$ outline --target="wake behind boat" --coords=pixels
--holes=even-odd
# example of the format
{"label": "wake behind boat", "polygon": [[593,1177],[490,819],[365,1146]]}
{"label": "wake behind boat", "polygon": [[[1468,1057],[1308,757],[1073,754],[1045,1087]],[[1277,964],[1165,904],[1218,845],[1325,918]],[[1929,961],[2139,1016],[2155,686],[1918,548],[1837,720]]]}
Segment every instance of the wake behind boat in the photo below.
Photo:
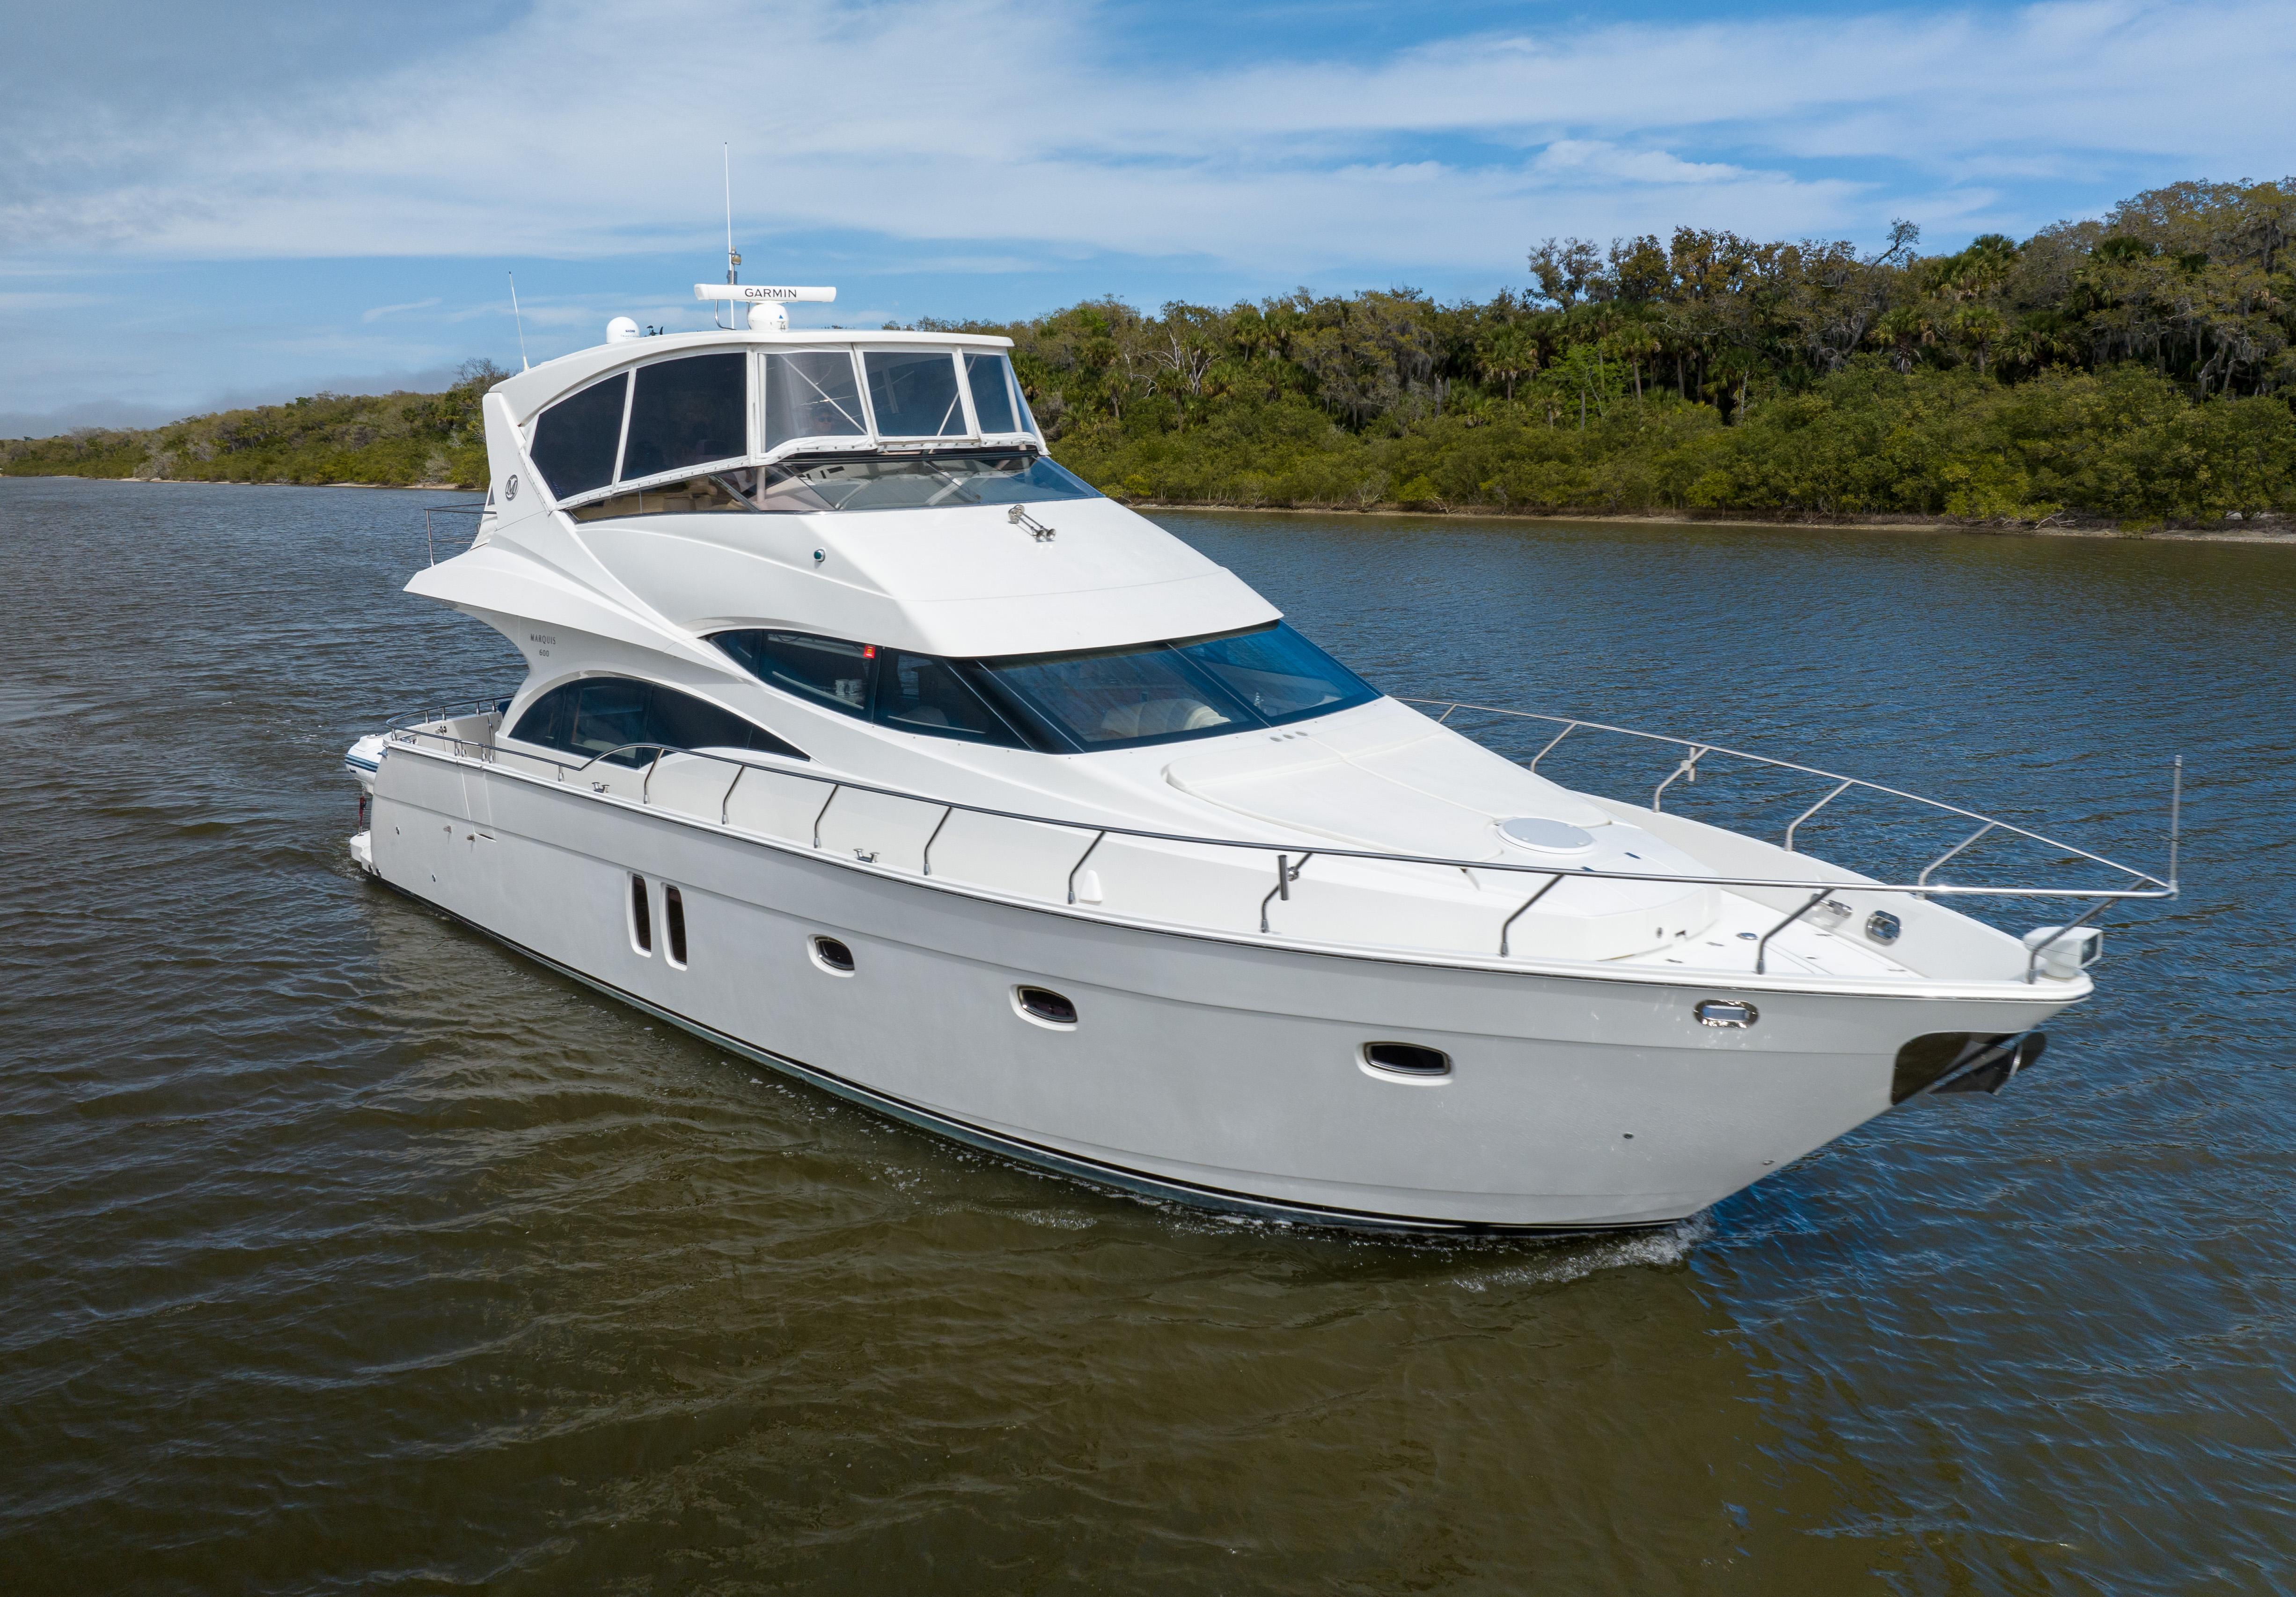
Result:
{"label": "wake behind boat", "polygon": [[[1391,1228],[1590,1229],[1681,1219],[1915,1094],[1997,1089],[2038,1052],[2040,1024],[2090,993],[2103,906],[2173,894],[2173,882],[1998,821],[1799,766],[1818,795],[1773,843],[1666,811],[1667,790],[1702,762],[1759,758],[1678,739],[1648,804],[1568,790],[1535,769],[1566,738],[1642,734],[1559,718],[1528,766],[1497,756],[1445,723],[1516,712],[1386,697],[1319,649],[1242,581],[1052,461],[1000,339],[936,332],[790,332],[777,301],[832,291],[711,286],[697,293],[755,303],[749,329],[650,338],[619,318],[604,343],[504,380],[484,400],[492,486],[472,545],[408,584],[510,637],[529,668],[514,695],[363,738],[348,757],[372,800],[352,852],[374,876],[566,972],[752,1059],[967,1143],[1131,1192],[1286,1220]],[[1869,877],[1797,849],[1796,829],[1851,789],[1968,822],[1970,836],[1910,883]],[[1948,884],[1933,874],[1999,836],[2026,839],[2112,874],[2104,888]],[[1972,893],[2091,904],[2075,919],[2013,938],[1949,906]]]}

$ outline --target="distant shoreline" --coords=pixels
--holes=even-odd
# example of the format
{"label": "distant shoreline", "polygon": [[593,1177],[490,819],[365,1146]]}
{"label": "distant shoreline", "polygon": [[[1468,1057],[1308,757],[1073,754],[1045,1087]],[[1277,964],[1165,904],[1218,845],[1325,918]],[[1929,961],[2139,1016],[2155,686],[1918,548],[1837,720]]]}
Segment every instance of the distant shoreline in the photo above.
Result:
{"label": "distant shoreline", "polygon": [[1210,502],[1123,500],[1136,511],[1168,510],[1243,514],[1405,517],[1441,520],[1611,524],[1752,529],[1794,529],[1856,532],[1932,534],[1959,533],[2005,536],[2066,537],[2120,541],[2172,541],[2296,545],[2296,519],[2276,516],[2262,525],[2243,524],[2218,530],[2185,526],[2137,531],[2109,524],[2042,524],[1903,516],[1832,517],[1801,514],[1763,517],[1737,512],[1706,515],[1588,511],[1514,512],[1481,507],[1456,512],[1389,506],[1243,506]]}
{"label": "distant shoreline", "polygon": [[485,493],[481,488],[466,488],[452,482],[401,484],[354,481],[301,483],[279,480],[227,479],[179,478],[101,477],[71,473],[40,474],[12,472],[5,480],[77,481],[135,483],[156,486],[354,488],[386,491]]}
{"label": "distant shoreline", "polygon": [[[1232,514],[1341,517],[1375,516],[1477,522],[1569,523],[1734,529],[1794,529],[1903,534],[1976,534],[1988,536],[2296,545],[2296,519],[2273,515],[2267,522],[2215,529],[2182,527],[2138,531],[2103,523],[2053,525],[1903,516],[1824,517],[1805,514],[1766,518],[1738,513],[1709,516],[1589,511],[1575,512],[1512,512],[1483,507],[1456,512],[1387,506],[1242,506],[1215,502],[1119,500],[1136,511],[1214,512]],[[393,484],[358,482],[303,483],[168,478],[101,478],[66,473],[45,476],[17,475],[12,480],[144,483],[155,486],[348,488],[377,491],[479,494],[452,483]]]}

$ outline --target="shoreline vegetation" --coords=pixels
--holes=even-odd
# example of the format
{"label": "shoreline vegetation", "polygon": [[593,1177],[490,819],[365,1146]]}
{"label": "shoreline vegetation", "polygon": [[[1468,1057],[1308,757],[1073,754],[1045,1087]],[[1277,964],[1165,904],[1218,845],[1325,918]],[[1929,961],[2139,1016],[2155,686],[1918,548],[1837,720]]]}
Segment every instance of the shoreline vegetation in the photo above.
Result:
{"label": "shoreline vegetation", "polygon": [[[2194,527],[2132,528],[2110,522],[2056,518],[2043,521],[1982,520],[1947,516],[1762,514],[1721,512],[1701,512],[1496,510],[1483,506],[1457,510],[1372,505],[1242,505],[1232,502],[1129,499],[1124,502],[1138,511],[1214,511],[1247,515],[1293,515],[1442,519],[1467,522],[1510,521],[1697,528],[1717,530],[1798,528],[1882,534],[1974,533],[2006,536],[2101,538],[2142,537],[2156,541],[2296,544],[2296,517],[2261,512],[2252,519]],[[478,491],[455,482],[257,481],[201,478],[130,477],[101,479],[187,487],[318,487],[397,492]],[[19,473],[14,474],[76,478],[83,473]]]}
{"label": "shoreline vegetation", "polygon": [[[1002,333],[1055,457],[1106,492],[1144,506],[2020,530],[2098,535],[2207,528],[2212,536],[2296,536],[2296,176],[2276,183],[2184,183],[2136,195],[2099,219],[2054,225],[2022,242],[1986,234],[1955,254],[1922,256],[1910,223],[1870,255],[1846,242],[1762,242],[1698,228],[1610,242],[1551,239],[1529,254],[1529,287],[1449,305],[1407,289],[1318,297],[1306,291],[1222,308],[1171,302],[1152,315],[1110,298],[1016,323],[918,322],[917,329]],[[444,394],[321,395],[138,430],[81,430],[54,439],[0,440],[0,475],[479,487],[486,476],[478,401],[501,368],[472,361]]]}

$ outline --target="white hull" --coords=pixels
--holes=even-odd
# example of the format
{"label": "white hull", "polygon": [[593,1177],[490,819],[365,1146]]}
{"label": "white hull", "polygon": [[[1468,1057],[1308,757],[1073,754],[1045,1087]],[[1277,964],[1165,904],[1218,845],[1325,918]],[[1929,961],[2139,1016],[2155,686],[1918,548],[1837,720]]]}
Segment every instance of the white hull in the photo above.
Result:
{"label": "white hull", "polygon": [[[1715,976],[1569,975],[1401,952],[1347,951],[1155,928],[891,870],[404,746],[382,761],[361,861],[382,880],[557,968],[735,1051],[913,1123],[1057,1171],[1181,1201],[1304,1222],[1410,1228],[1585,1229],[1657,1224],[1691,1215],[1890,1108],[1897,1048],[1923,1033],[2022,1033],[2077,995],[2004,984],[1971,996],[1759,988],[1759,1027],[1740,1031],[1699,1025],[1693,1005],[1726,991]],[[632,872],[682,891],[690,957],[684,969],[634,946],[627,909]],[[1398,1079],[1364,1068],[1359,1050],[1373,1040],[1422,1044],[1451,1055],[1452,1073],[1434,1081]],[[1013,998],[1016,984],[1050,987],[1075,1002],[1078,1024],[1057,1030],[1024,1016]],[[835,975],[814,960],[809,939],[825,934],[850,946],[857,970]]]}

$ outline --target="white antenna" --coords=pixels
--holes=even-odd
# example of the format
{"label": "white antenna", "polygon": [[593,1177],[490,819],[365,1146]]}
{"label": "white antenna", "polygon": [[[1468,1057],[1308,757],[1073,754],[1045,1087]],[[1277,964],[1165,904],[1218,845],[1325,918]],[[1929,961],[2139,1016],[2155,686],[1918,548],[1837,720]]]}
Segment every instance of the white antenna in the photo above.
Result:
{"label": "white antenna", "polygon": [[517,324],[519,340],[521,348],[522,370],[530,370],[530,363],[528,359],[523,340],[522,316],[520,311],[515,289],[514,273],[505,272],[509,279],[511,296],[512,299],[514,321]]}
{"label": "white antenna", "polygon": [[[721,153],[724,165],[727,266],[726,282],[728,286],[738,284],[738,269],[742,259],[734,246],[730,191],[730,143],[721,143]],[[713,309],[713,324],[723,330],[732,330],[718,320],[718,313]]]}
{"label": "white antenna", "polygon": [[742,258],[734,251],[732,225],[730,191],[730,143],[721,145],[725,168],[725,199],[728,267],[726,282],[730,284],[738,283],[738,268]]}

